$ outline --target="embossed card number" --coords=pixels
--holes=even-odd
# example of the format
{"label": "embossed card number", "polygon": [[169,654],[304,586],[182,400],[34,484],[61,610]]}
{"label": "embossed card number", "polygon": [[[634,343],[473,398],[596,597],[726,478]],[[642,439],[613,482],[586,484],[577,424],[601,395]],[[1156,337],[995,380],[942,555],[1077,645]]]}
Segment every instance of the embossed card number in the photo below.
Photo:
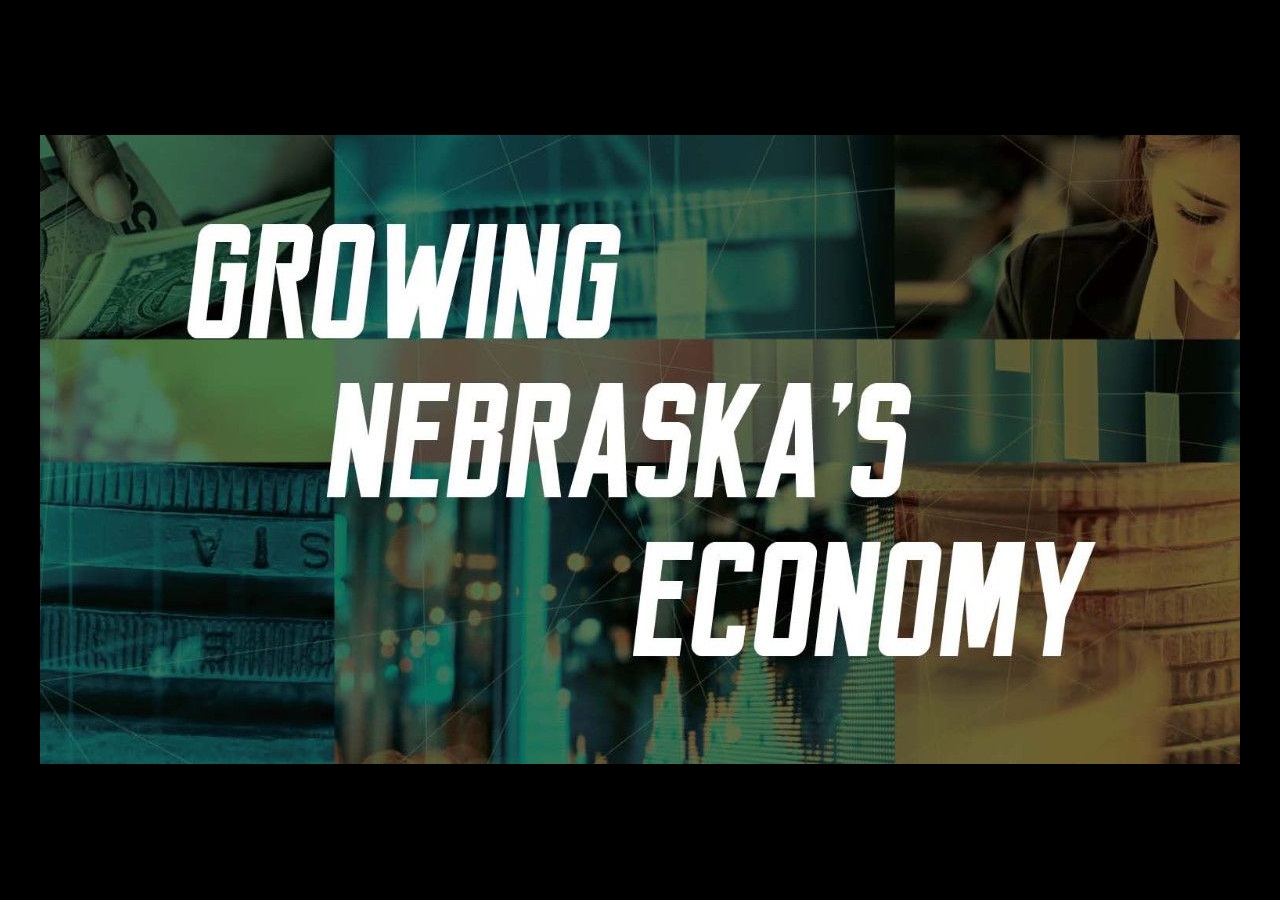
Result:
{"label": "embossed card number", "polygon": [[147,614],[91,609],[41,606],[41,670],[143,676],[153,678],[213,678],[255,681],[325,682],[333,680],[333,621]]}
{"label": "embossed card number", "polygon": [[248,516],[215,516],[83,507],[41,505],[41,558],[44,565],[58,565],[277,576],[331,577],[333,572],[333,524],[331,519],[284,519]]}

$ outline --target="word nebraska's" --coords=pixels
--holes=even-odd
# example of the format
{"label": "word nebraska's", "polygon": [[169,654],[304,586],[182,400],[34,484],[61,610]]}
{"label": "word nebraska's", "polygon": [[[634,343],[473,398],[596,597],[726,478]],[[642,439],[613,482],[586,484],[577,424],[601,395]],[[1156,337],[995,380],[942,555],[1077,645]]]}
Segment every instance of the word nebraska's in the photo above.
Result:
{"label": "word nebraska's", "polygon": [[[570,228],[562,255],[559,224],[541,225],[535,258],[526,225],[507,225],[502,251],[493,338],[513,338],[518,305],[526,337],[547,337],[557,261],[564,257],[556,331],[562,338],[604,338],[610,325],[616,277],[615,262],[587,262],[588,246],[598,246],[592,255],[617,257],[622,237],[617,225],[583,223]],[[315,338],[343,339],[360,337],[364,329],[376,237],[368,224],[336,224],[326,227],[318,255],[312,253],[313,233],[307,224],[263,224],[257,250],[249,338],[266,338],[277,292],[287,338],[304,338],[297,284],[310,274],[313,258],[319,257],[311,331]],[[405,225],[389,224],[386,230],[386,337],[413,338],[416,323],[421,338],[442,338],[464,261],[469,255],[470,285],[466,338],[485,338],[490,290],[494,275],[497,224],[480,224],[470,247],[470,224],[453,224],[438,266],[435,246],[417,246],[411,267],[407,267]],[[249,226],[235,223],[212,223],[199,231],[187,328],[193,338],[220,339],[235,337],[241,325],[252,238]],[[334,315],[339,263],[345,245],[353,257],[344,315]],[[222,245],[232,258],[220,264],[218,278],[226,287],[218,317],[211,317],[210,305],[215,263]],[[582,318],[580,298],[584,273],[596,287],[589,317]]]}
{"label": "word nebraska's", "polygon": [[[1022,542],[997,542],[986,573],[981,542],[957,542],[952,546],[939,655],[958,656],[962,631],[967,631],[969,648],[985,648],[995,623],[994,656],[1012,655],[1026,544]],[[889,551],[877,647],[885,656],[921,656],[932,644],[942,559],[938,543],[902,541]],[[809,542],[775,542],[765,550],[753,650],[761,656],[793,657],[803,653],[808,642],[818,548]],[[876,586],[881,566],[881,543],[864,542],[856,576],[846,542],[827,544],[813,654],[832,657],[839,626],[849,657],[868,654]],[[720,569],[728,562],[738,574],[755,572],[755,547],[747,542],[711,542],[701,556],[690,646],[698,656],[735,656],[744,650],[746,629],[744,625],[729,625],[720,636],[712,634]],[[660,601],[677,601],[686,596],[683,581],[662,579],[664,562],[692,560],[693,542],[650,542],[646,545],[633,654],[637,656],[679,656],[683,650],[681,637],[656,637]],[[1077,542],[1063,572],[1059,573],[1057,549],[1053,542],[1035,543],[1045,610],[1043,656],[1061,656],[1066,619],[1095,543]],[[908,563],[919,563],[913,629],[909,636],[900,635]],[[795,568],[789,613],[778,616],[784,565]],[[777,633],[785,622],[785,634]]]}
{"label": "word nebraska's", "polygon": [[[446,497],[489,497],[498,492],[502,460],[508,460],[506,497],[524,497],[531,463],[538,464],[544,497],[562,497],[558,461],[573,452],[576,458],[568,497],[586,497],[596,476],[606,477],[609,497],[629,496],[627,446],[635,434],[635,423],[627,421],[624,385],[618,382],[600,383],[580,442],[563,449],[574,395],[568,385],[556,382],[520,383],[513,405],[504,383],[464,382],[456,389],[448,382],[412,382],[402,385],[389,494],[395,497],[437,497],[440,479],[414,475],[416,444],[438,440],[442,414],[453,419]],[[639,430],[649,440],[666,446],[664,472],[654,465],[636,466],[634,491],[644,497],[673,497],[684,492],[691,465],[693,429],[686,420],[700,412],[693,496],[707,498],[719,489],[732,498],[747,496],[735,434],[760,386],[740,383],[731,394],[726,383],[707,383],[699,411],[699,393],[687,382],[663,382],[648,388]],[[393,383],[376,383],[367,411],[359,382],[340,383],[328,484],[329,497],[345,497],[353,467],[360,497],[382,497],[385,456],[392,425]],[[772,437],[754,496],[773,498],[784,476],[792,477],[798,497],[815,497],[815,467],[811,384],[789,382],[778,408]],[[891,416],[908,414],[911,394],[905,384],[884,382],[867,385],[859,400],[857,430],[865,441],[885,443],[883,470],[877,477],[869,465],[851,467],[850,489],[860,497],[889,497],[899,488],[905,451],[905,429],[897,422],[879,420],[879,405],[887,402]],[[832,396],[839,416],[852,402],[852,383],[836,383]],[[419,409],[437,407],[434,414]]]}

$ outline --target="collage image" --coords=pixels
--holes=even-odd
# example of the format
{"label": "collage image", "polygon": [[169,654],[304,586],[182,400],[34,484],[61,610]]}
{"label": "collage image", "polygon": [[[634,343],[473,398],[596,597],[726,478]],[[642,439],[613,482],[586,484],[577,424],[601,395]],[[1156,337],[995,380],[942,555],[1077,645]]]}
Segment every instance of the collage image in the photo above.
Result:
{"label": "collage image", "polygon": [[[522,764],[733,763],[1240,763],[1240,141],[1238,135],[41,135],[40,763]],[[1018,544],[1025,548],[1012,602],[960,621],[947,599],[969,550],[991,577]],[[858,420],[857,396],[891,382],[909,390],[901,454]],[[1069,572],[1082,544],[1091,551],[1068,610],[1056,620],[1042,564]],[[486,385],[495,450],[465,430],[460,410],[479,415],[468,384]],[[581,284],[581,317],[608,323],[600,338],[567,335],[561,300]],[[343,396],[360,396],[364,446],[339,453]],[[451,386],[421,409],[416,441],[405,442],[409,384]],[[391,418],[382,452],[366,412],[384,389]],[[618,241],[573,249],[577,225],[610,225]],[[862,471],[901,474],[888,497],[856,489]],[[669,397],[663,420],[688,422],[684,446],[650,417],[655,393]],[[788,443],[779,422],[812,421],[812,447]],[[404,318],[409,291],[446,302]],[[197,306],[225,339],[192,337]],[[363,322],[341,339],[316,325],[324,319]],[[757,650],[785,632],[794,649],[774,656]],[[617,466],[584,466],[593,440]],[[778,471],[776,460],[806,452],[814,464]],[[739,561],[707,566],[709,553],[739,547]],[[717,418],[737,417],[712,455]],[[210,255],[200,234],[227,234]]]}

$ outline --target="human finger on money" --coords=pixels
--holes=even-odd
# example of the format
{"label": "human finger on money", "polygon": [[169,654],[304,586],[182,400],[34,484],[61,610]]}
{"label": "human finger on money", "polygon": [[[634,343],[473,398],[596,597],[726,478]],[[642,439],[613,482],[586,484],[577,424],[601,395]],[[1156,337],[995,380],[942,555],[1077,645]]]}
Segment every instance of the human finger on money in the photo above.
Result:
{"label": "human finger on money", "polygon": [[68,181],[79,197],[94,214],[109,222],[122,222],[130,213],[130,196],[122,164],[107,135],[48,135],[50,143],[62,164]]}

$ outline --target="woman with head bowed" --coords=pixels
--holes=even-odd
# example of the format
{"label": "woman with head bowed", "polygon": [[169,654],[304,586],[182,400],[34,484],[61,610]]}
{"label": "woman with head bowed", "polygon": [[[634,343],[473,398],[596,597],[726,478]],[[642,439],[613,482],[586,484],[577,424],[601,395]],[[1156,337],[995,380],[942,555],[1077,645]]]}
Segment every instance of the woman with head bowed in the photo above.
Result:
{"label": "woman with head bowed", "polygon": [[983,330],[987,338],[1079,338],[1238,339],[1240,330],[1240,135],[1127,135],[1124,143],[1123,216],[1115,221],[1080,226],[1034,236],[1008,254],[1003,279]]}

